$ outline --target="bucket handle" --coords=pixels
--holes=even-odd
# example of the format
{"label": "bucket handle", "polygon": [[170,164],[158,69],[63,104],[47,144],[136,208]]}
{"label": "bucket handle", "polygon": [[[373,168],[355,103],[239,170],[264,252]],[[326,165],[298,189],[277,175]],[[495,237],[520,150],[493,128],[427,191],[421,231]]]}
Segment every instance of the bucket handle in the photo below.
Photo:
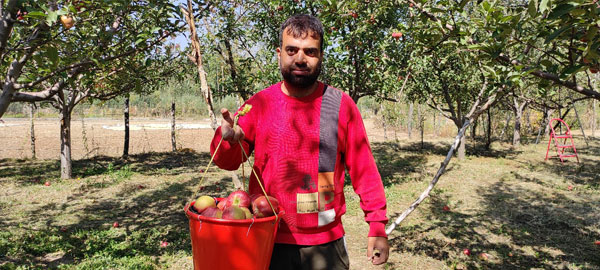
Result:
{"label": "bucket handle", "polygon": [[[248,155],[244,150],[242,143],[238,140],[241,149],[242,155],[242,161],[245,156],[247,162],[248,162],[252,172],[255,176],[257,181],[275,216],[277,221],[279,217],[270,200],[268,195],[265,190],[259,177],[254,168],[250,162]],[[203,173],[195,193],[191,197],[192,199],[196,197],[201,189],[203,182],[210,167],[223,141],[223,137],[221,136],[220,140],[206,168]],[[238,113],[234,117],[234,122],[233,129],[237,125],[239,117],[244,115],[249,112],[252,106],[247,103],[242,109],[238,110]],[[242,178],[245,182],[244,162],[242,162]],[[242,188],[244,188],[244,184]]]}

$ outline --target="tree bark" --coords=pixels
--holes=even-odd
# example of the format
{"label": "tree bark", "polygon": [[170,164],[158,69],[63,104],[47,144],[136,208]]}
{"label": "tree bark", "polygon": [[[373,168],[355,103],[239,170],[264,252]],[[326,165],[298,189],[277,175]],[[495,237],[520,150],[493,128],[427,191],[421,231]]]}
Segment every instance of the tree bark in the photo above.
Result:
{"label": "tree bark", "polygon": [[512,116],[510,113],[507,117],[505,124],[499,137],[500,137],[500,140],[504,141],[504,134],[505,134],[509,124],[512,117]]}
{"label": "tree bark", "polygon": [[176,144],[176,118],[175,120],[176,105],[174,101],[173,101],[171,105],[171,140],[172,150],[174,153],[177,149]]}
{"label": "tree bark", "polygon": [[383,102],[381,102],[380,105],[380,109],[382,122],[384,137],[384,141],[387,141],[387,128],[385,115],[384,111]]}
{"label": "tree bark", "polygon": [[474,139],[476,138],[477,132],[478,122],[476,119],[472,124],[470,128],[471,134],[471,138]]}
{"label": "tree bark", "polygon": [[512,107],[515,117],[514,125],[513,130],[513,136],[512,145],[516,147],[520,146],[521,132],[521,124],[522,120],[523,112],[527,105],[526,101],[520,104],[518,98],[514,97],[513,98],[513,103]]}
{"label": "tree bark", "polygon": [[35,114],[35,104],[32,103],[30,109],[30,129],[31,147],[32,159],[36,159],[36,154],[35,139],[36,141],[35,134],[34,120]]}
{"label": "tree bark", "polygon": [[127,158],[129,153],[129,149],[130,131],[130,127],[129,123],[130,117],[129,101],[129,97],[128,95],[125,99],[124,104],[124,112],[123,110],[124,116],[124,139],[123,158]]}
{"label": "tree bark", "polygon": [[407,128],[408,138],[411,139],[412,137],[412,123],[413,117],[414,103],[412,102],[410,102],[409,107],[407,126]]}
{"label": "tree bark", "polygon": [[594,137],[595,137],[595,133],[597,122],[596,118],[597,116],[597,109],[596,111],[597,106],[597,102],[594,98],[592,108],[593,106],[592,115],[592,122],[591,129],[592,127],[592,132],[591,136]]}
{"label": "tree bark", "polygon": [[192,0],[187,0],[187,10],[182,8],[181,10],[186,17],[186,21],[189,27],[190,35],[190,39],[193,50],[189,58],[196,64],[201,83],[201,89],[204,98],[207,105],[207,109],[209,116],[211,120],[211,126],[214,131],[218,126],[216,117],[214,113],[212,94],[207,82],[206,75],[202,62],[202,59],[200,43],[197,35],[197,31],[195,25],[192,3]]}
{"label": "tree bark", "polygon": [[466,155],[466,140],[465,136],[462,136],[460,139],[460,143],[458,147],[457,156],[458,159],[460,160],[464,160]]}
{"label": "tree bark", "polygon": [[[470,122],[467,120],[461,128],[460,128],[452,146],[451,147],[445,159],[442,163],[436,174],[432,180],[429,185],[422,193],[416,201],[411,204],[407,210],[406,210],[399,216],[394,221],[386,230],[386,234],[389,235],[395,228],[398,225],[411,213],[427,198],[439,180],[440,176],[444,173],[446,168],[450,161],[459,143],[464,138],[464,133]],[[460,144],[465,145],[461,143]]]}
{"label": "tree bark", "polygon": [[68,105],[63,105],[61,109],[60,122],[60,129],[61,151],[60,155],[61,167],[61,179],[70,179],[72,176],[72,168],[71,145],[71,113]]}
{"label": "tree bark", "polygon": [[487,112],[487,124],[486,128],[487,130],[486,134],[487,139],[485,147],[485,149],[489,150],[491,145],[492,130],[491,125],[492,125],[491,114],[491,109],[488,109]]}

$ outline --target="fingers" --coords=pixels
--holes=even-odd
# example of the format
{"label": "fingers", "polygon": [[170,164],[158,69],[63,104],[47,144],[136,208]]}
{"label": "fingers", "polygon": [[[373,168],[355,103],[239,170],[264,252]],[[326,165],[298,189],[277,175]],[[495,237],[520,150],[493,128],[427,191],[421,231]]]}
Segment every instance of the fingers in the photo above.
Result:
{"label": "fingers", "polygon": [[377,265],[387,262],[389,255],[389,245],[386,238],[382,237],[369,237],[367,249],[367,257],[368,261],[372,262],[372,264]]}
{"label": "fingers", "polygon": [[230,113],[226,108],[221,108],[221,112],[223,119],[221,124],[221,128],[222,138],[227,141],[231,141],[236,142],[244,139],[245,135],[242,129],[238,126],[233,127],[234,123]]}
{"label": "fingers", "polygon": [[221,112],[223,118],[223,122],[227,122],[230,126],[233,126],[233,120],[228,110],[229,109],[223,108],[222,107]]}

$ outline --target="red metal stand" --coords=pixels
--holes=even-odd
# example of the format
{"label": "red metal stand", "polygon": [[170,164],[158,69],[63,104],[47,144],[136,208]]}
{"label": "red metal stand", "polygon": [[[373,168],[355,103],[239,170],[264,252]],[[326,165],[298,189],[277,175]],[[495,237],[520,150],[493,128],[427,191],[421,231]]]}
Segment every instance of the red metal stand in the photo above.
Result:
{"label": "red metal stand", "polygon": [[[574,157],[576,158],[579,164],[579,161],[576,149],[569,126],[561,119],[557,118],[553,118],[549,123],[550,127],[550,136],[548,144],[546,156],[545,161],[549,158],[549,152],[551,143],[553,140],[554,142],[557,155],[551,157],[558,157],[563,163],[565,158]],[[554,128],[553,122],[558,122],[559,126],[563,126],[558,130],[566,129],[566,132],[563,134],[557,134]],[[565,149],[572,148],[574,152],[565,154]],[[570,144],[566,141],[569,139],[570,140]],[[563,139],[561,144],[560,139]]]}

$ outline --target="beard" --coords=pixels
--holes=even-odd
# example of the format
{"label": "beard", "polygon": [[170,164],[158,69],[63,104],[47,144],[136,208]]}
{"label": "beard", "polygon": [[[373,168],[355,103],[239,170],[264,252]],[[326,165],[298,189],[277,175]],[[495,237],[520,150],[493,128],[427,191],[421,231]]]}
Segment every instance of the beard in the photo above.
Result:
{"label": "beard", "polygon": [[[312,69],[307,66],[303,67],[299,67],[295,64],[284,66],[280,63],[280,70],[283,77],[286,82],[291,85],[295,87],[300,89],[304,89],[308,88],[314,84],[317,80],[320,74],[322,61],[319,61],[317,65]],[[309,73],[305,75],[297,75],[293,74],[293,70],[309,70]]]}

